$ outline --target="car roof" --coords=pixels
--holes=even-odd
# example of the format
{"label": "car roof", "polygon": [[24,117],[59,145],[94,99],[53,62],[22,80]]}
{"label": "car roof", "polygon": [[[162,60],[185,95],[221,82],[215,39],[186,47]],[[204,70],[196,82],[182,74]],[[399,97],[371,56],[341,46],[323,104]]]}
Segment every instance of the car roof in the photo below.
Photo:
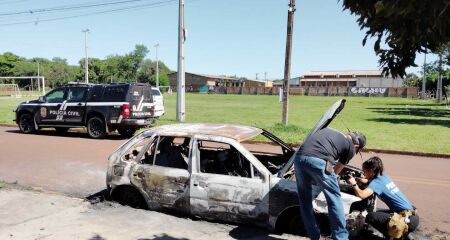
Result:
{"label": "car roof", "polygon": [[239,142],[247,140],[252,138],[260,134],[263,130],[259,128],[241,125],[225,124],[196,123],[190,124],[187,123],[183,124],[178,124],[164,125],[152,128],[147,131],[159,134],[165,134],[177,136],[209,135],[214,136],[219,136],[231,138]]}

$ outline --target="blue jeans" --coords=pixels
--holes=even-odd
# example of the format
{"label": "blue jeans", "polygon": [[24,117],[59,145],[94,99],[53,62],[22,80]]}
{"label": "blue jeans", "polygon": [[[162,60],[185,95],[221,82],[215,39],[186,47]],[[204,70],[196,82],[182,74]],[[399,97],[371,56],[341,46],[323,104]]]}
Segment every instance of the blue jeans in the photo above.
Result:
{"label": "blue jeans", "polygon": [[319,239],[320,237],[320,231],[315,220],[314,212],[312,203],[313,199],[313,191],[315,192],[314,196],[315,198],[320,191],[323,191],[327,202],[329,218],[332,232],[333,239],[348,239],[348,233],[346,226],[345,216],[341,199],[340,190],[336,175],[334,172],[330,174],[325,173],[326,161],[318,158],[298,155],[295,158],[295,173],[300,203],[300,208],[302,219],[309,237],[314,240]]}

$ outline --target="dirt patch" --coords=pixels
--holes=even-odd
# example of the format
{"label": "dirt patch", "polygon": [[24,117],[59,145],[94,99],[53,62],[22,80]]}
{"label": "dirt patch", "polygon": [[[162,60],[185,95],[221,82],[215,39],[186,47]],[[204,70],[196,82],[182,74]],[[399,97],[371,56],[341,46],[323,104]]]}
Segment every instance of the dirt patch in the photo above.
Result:
{"label": "dirt patch", "polygon": [[152,211],[134,209],[111,202],[100,202],[93,204],[80,198],[72,198],[56,194],[41,192],[19,190],[11,187],[1,187],[0,192],[0,239],[86,239],[95,240],[106,239],[110,240],[117,239],[163,239],[167,240],[184,239],[305,239],[290,235],[275,235],[259,228],[245,227],[201,221],[195,221],[188,218],[183,218]]}

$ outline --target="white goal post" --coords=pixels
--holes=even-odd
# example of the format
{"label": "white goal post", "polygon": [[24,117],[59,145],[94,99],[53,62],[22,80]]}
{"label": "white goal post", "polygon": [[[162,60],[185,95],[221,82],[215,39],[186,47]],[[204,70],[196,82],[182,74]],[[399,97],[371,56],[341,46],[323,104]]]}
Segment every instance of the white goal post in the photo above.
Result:
{"label": "white goal post", "polygon": [[6,96],[20,98],[21,96],[20,90],[17,84],[0,84],[0,97]]}
{"label": "white goal post", "polygon": [[[0,77],[0,79],[17,79],[21,80],[26,79],[30,79],[31,83],[31,85],[33,85],[33,81],[36,80],[37,80],[38,91],[40,91],[42,85],[42,95],[44,95],[46,94],[45,85],[45,77],[43,76],[22,76],[18,77],[14,76],[9,76],[7,77]],[[17,87],[17,84],[8,84],[11,85],[16,85]],[[0,84],[3,85],[9,85],[7,84]],[[18,88],[19,92],[21,91]]]}

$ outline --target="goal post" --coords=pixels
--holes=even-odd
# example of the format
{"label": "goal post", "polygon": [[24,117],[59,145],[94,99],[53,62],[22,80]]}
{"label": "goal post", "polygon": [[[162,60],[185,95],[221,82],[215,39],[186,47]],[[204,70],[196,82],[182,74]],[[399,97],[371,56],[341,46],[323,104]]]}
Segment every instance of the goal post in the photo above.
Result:
{"label": "goal post", "polygon": [[21,96],[20,90],[17,84],[0,84],[0,97],[13,97],[20,98]]}
{"label": "goal post", "polygon": [[[42,95],[45,95],[46,91],[45,86],[45,77],[43,76],[18,76],[20,77],[13,76],[10,76],[6,77],[0,77],[0,85],[4,85],[5,92],[9,92],[5,90],[9,88],[5,85],[16,85],[17,89],[20,95],[20,91],[19,84],[16,83],[19,81],[23,82],[25,80],[29,81],[28,88],[29,91],[33,91],[38,90],[36,91],[41,92],[42,89]],[[8,83],[7,81],[1,81],[4,80],[13,80]],[[20,85],[23,86],[23,84]],[[11,87],[13,86],[8,86]]]}

